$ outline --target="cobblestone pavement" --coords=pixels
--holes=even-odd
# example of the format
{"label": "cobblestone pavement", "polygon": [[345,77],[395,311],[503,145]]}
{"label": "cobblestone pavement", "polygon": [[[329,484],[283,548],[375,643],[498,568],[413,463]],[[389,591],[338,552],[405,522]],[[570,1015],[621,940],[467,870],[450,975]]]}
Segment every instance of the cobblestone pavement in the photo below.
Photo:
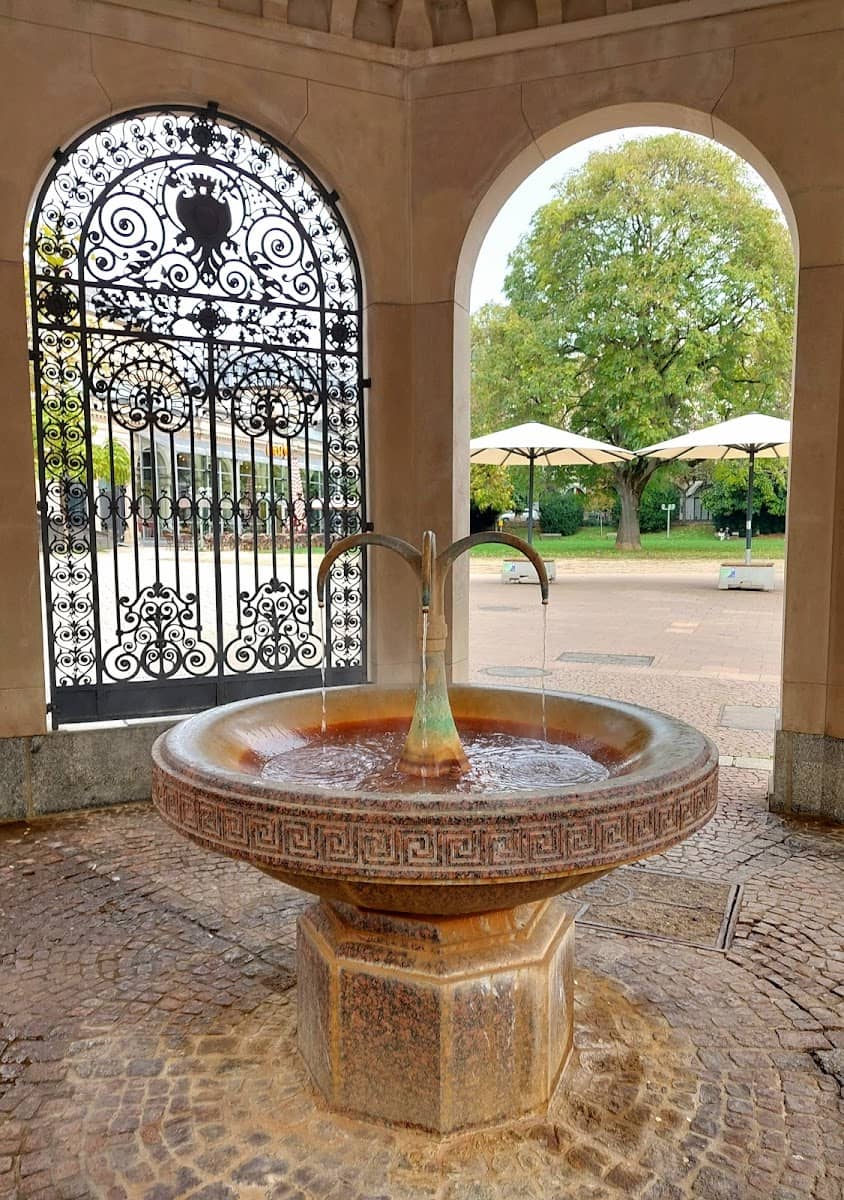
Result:
{"label": "cobblestone pavement", "polygon": [[744,884],[735,941],[726,953],[580,927],[578,935],[576,1050],[547,1116],[446,1140],[357,1122],[329,1113],[311,1087],[296,1050],[295,919],[308,899],[240,864],[212,856],[179,839],[143,804],[0,828],[0,1196],[65,1200],[87,1197],[151,1200],[582,1200],[643,1196],[650,1200],[840,1200],[844,1194],[844,1110],[836,1077],[844,1044],[844,830],[783,820],[766,812],[763,777],[749,770],[723,770],[719,816],[704,831],[649,865],[655,869]]}
{"label": "cobblestone pavement", "polygon": [[[726,952],[579,926],[575,1052],[548,1114],[495,1130],[443,1139],[353,1121],[330,1113],[310,1085],[296,1050],[295,921],[309,898],[237,863],[208,855],[179,839],[144,805],[0,827],[0,1198],[136,1200],[604,1200],[631,1197],[649,1200],[844,1200],[844,829],[782,819],[765,811],[766,772],[722,769],[719,815],[705,830],[647,866],[657,871],[740,884],[744,888],[734,939]],[[771,756],[771,732],[721,727],[721,706],[777,707],[781,594],[720,594],[712,585],[712,563],[674,577],[670,569],[565,575],[555,587],[549,618],[546,686],[622,698],[676,713],[714,736],[726,761]],[[535,589],[502,586],[473,567],[471,661],[475,679],[536,687],[536,676],[489,678],[488,666],[537,668],[542,662],[542,628]],[[653,654],[648,668],[558,662],[561,651]]]}

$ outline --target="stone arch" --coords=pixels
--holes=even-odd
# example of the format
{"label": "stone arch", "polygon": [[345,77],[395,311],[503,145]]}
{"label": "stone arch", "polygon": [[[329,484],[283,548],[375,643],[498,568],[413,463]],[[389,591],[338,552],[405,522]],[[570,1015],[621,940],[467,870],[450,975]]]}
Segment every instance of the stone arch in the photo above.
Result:
{"label": "stone arch", "polygon": [[[486,234],[504,203],[533,172],[558,153],[594,135],[637,126],[662,126],[708,137],[732,150],[751,165],[765,181],[778,201],[791,235],[795,261],[795,275],[799,276],[800,258],[798,221],[788,192],[775,168],[750,140],[738,130],[708,113],[679,104],[666,102],[630,102],[596,109],[554,126],[535,138],[515,155],[487,188],[476,206],[463,237],[454,280],[453,398],[456,437],[469,428],[470,380],[470,291],[476,261]],[[795,301],[794,366],[792,371],[791,394],[793,407],[797,374],[797,305]],[[786,609],[783,655],[787,664],[789,648],[788,608]],[[788,522],[791,528],[794,511],[794,498],[789,485]],[[788,710],[788,682],[786,678],[783,682],[783,714]],[[775,770],[782,774],[779,749]],[[789,484],[793,475],[791,459],[789,465]]]}
{"label": "stone arch", "polygon": [[633,102],[601,108],[578,116],[551,129],[525,146],[496,177],[477,205],[465,233],[457,265],[454,297],[458,305],[468,311],[472,278],[477,257],[490,226],[505,202],[528,177],[548,160],[568,148],[595,135],[636,126],[662,126],[708,137],[726,146],[750,164],[764,180],[775,196],[784,214],[793,242],[795,258],[799,259],[798,225],[789,195],[774,167],[746,137],[733,127],[707,113],[678,104],[658,102]]}

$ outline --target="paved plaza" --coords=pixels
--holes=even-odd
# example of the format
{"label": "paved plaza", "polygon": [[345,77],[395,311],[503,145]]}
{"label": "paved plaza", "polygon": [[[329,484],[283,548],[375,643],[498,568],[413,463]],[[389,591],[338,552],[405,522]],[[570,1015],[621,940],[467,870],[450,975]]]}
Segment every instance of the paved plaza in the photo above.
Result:
{"label": "paved plaza", "polygon": [[[718,744],[724,760],[749,762],[763,770],[773,755],[774,719],[779,703],[782,633],[782,564],[777,569],[777,590],[772,592],[718,591],[716,562],[607,564],[593,559],[557,562],[557,580],[550,588],[544,668],[546,688],[607,696],[649,706],[681,718],[703,730]],[[471,589],[470,671],[473,682],[537,688],[543,664],[543,613],[536,585],[503,583],[492,563],[473,563]]]}
{"label": "paved plaza", "polygon": [[[0,1197],[52,1200],[535,1200],[843,1200],[844,1183],[844,828],[782,818],[766,811],[766,792],[777,684],[782,594],[717,592],[713,565],[673,566],[670,571],[561,570],[549,610],[546,685],[624,698],[673,712],[708,731],[722,751],[719,814],[706,828],[669,853],[608,877],[615,892],[571,894],[578,911],[575,1053],[548,1113],[493,1130],[440,1139],[346,1119],[329,1112],[310,1084],[296,1049],[295,922],[309,898],[243,865],[205,853],[174,835],[145,804],[0,827]],[[472,579],[471,671],[483,682],[537,686],[542,660],[542,623],[536,588],[501,584],[490,570],[478,569]],[[730,895],[718,942],[694,919],[703,897]],[[609,919],[622,893],[635,896],[619,921]]]}

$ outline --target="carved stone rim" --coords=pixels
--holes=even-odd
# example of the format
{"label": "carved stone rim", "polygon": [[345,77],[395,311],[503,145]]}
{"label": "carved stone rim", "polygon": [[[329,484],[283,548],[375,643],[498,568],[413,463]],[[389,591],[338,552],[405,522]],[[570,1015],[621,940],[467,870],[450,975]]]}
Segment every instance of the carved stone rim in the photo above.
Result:
{"label": "carved stone rim", "polygon": [[[307,877],[409,882],[483,882],[557,876],[619,865],[664,850],[702,826],[713,815],[717,799],[718,753],[707,737],[682,722],[631,706],[553,693],[559,700],[649,721],[655,736],[644,768],[629,770],[597,785],[539,793],[503,793],[482,807],[473,803],[478,797],[460,797],[460,805],[425,796],[422,803],[383,794],[286,791],[278,782],[261,787],[256,776],[207,768],[185,752],[197,730],[214,724],[215,715],[203,714],[160,736],[154,747],[153,800],[164,818],[186,836],[206,848],[249,861],[259,867]],[[531,692],[464,688],[461,695],[502,701],[537,696]],[[259,708],[263,701],[249,701],[215,712],[217,721],[238,710]],[[292,706],[303,699],[301,694],[285,698]]]}

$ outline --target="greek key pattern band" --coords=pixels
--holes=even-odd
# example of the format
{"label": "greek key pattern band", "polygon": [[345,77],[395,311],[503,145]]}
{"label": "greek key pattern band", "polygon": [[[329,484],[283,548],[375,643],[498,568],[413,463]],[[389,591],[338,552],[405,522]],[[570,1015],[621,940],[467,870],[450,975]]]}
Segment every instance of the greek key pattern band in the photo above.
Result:
{"label": "greek key pattern band", "polygon": [[560,866],[586,868],[637,858],[672,844],[701,826],[713,812],[717,798],[717,767],[713,764],[668,794],[619,802],[617,806],[590,810],[587,803],[574,804],[568,814],[562,800],[558,812],[537,817],[527,812],[505,816],[475,812],[430,823],[407,811],[387,817],[362,811],[337,814],[327,810],[228,799],[173,777],[155,764],[152,797],[162,816],[178,831],[207,848],[235,857],[294,872],[399,879],[459,878],[545,875]]}

